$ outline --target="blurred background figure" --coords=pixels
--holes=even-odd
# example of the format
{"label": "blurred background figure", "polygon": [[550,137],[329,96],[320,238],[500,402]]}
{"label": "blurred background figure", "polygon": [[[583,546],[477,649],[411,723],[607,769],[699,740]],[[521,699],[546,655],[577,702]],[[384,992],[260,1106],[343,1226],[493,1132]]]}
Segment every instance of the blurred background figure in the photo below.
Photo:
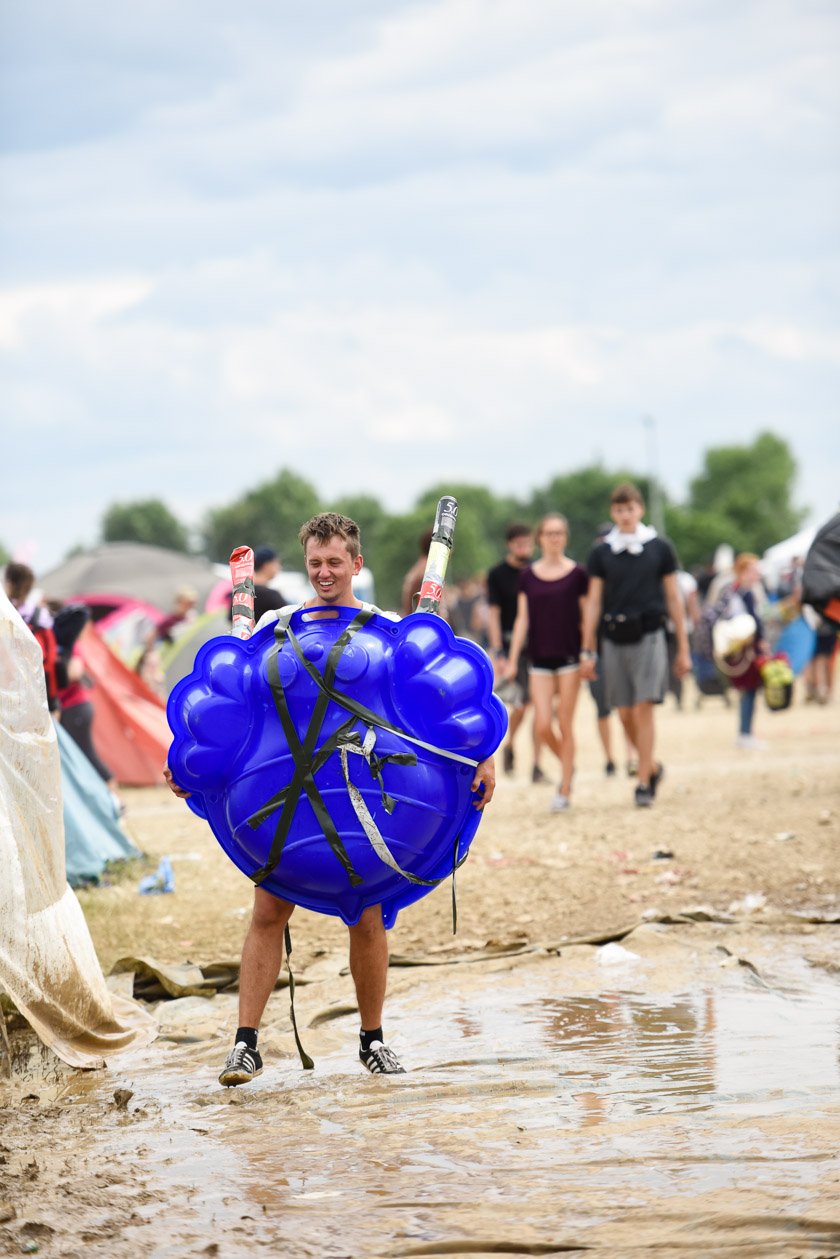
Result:
{"label": "blurred background figure", "polygon": [[183,586],[177,591],[172,612],[158,624],[152,632],[154,641],[164,642],[173,643],[196,616],[196,606],[198,602],[198,593],[193,587]]}
{"label": "blurred background figure", "polygon": [[[596,706],[598,732],[605,758],[605,774],[612,777],[616,772],[616,764],[613,753],[612,730],[610,719],[612,711],[607,702],[606,697],[603,670],[599,667],[600,661],[601,636],[599,627],[597,646],[598,661],[596,662],[597,676],[589,681],[590,693]],[[625,751],[625,763],[627,775],[633,777],[637,773],[638,757],[633,736],[632,713],[626,710],[619,713],[621,720]],[[603,542],[613,527],[612,522],[603,522],[598,528],[592,543],[593,547]]]}
{"label": "blurred background figure", "polygon": [[538,526],[537,537],[542,556],[520,574],[516,616],[505,673],[508,678],[515,679],[525,643],[529,642],[529,678],[536,733],[560,761],[561,779],[551,807],[553,812],[563,812],[570,808],[575,755],[574,716],[580,685],[580,660],[584,604],[589,584],[586,570],[565,554],[569,533],[567,519],[559,513],[553,512],[545,515]]}
{"label": "blurred background figure", "polygon": [[117,782],[111,770],[102,760],[95,745],[93,726],[95,711],[92,697],[93,681],[86,672],[77,644],[78,637],[90,618],[89,610],[81,605],[67,605],[55,609],[54,625],[60,660],[59,677],[59,696],[62,726],[82,752],[109,790],[117,813],[124,813],[124,805],[119,795]]}
{"label": "blurred background figure", "polygon": [[[272,584],[282,570],[282,563],[276,550],[269,545],[260,545],[254,549],[254,615],[256,624],[265,612],[281,608],[288,602],[280,590]],[[228,618],[232,618],[232,592],[229,601]]]}
{"label": "blurred background figure", "polygon": [[832,697],[834,674],[834,664],[838,639],[838,631],[835,623],[824,617],[820,617],[816,629],[816,638],[813,657],[804,674],[806,686],[805,702],[815,702],[823,705],[828,703]]}
{"label": "blurred background figure", "polygon": [[763,590],[758,555],[745,551],[735,557],[733,568],[734,579],[731,584],[730,616],[742,607],[755,621],[755,635],[752,647],[753,658],[744,672],[731,677],[732,684],[739,692],[739,730],[736,742],[738,748],[748,750],[761,750],[765,748],[765,743],[753,735],[753,724],[755,712],[756,698],[762,686],[760,674],[755,657],[768,654],[768,645],[766,640],[760,605],[763,601]]}
{"label": "blurred background figure", "polygon": [[35,588],[35,576],[33,570],[25,564],[12,561],[7,564],[4,575],[4,588],[7,596],[38,642],[42,653],[46,691],[49,711],[56,719],[60,719],[59,678],[59,654],[54,632],[52,615]]}
{"label": "blurred background figure", "polygon": [[[520,654],[516,678],[505,680],[504,670],[508,657],[516,615],[520,576],[530,563],[534,550],[533,532],[529,524],[513,523],[505,530],[506,554],[502,561],[487,573],[487,633],[488,649],[493,660],[497,683],[504,696],[510,694],[510,705],[508,735],[502,750],[503,771],[507,774],[513,773],[515,761],[514,740],[531,702],[528,672],[528,650],[527,639]],[[536,783],[548,781],[539,766],[540,743],[534,730],[532,780]]]}
{"label": "blurred background figure", "polygon": [[428,554],[432,541],[433,529],[429,528],[422,533],[418,540],[419,555],[417,559],[405,575],[402,585],[400,605],[400,612],[403,617],[413,613],[425,571]]}
{"label": "blurred background figure", "polygon": [[[691,643],[693,630],[699,618],[700,610],[697,581],[692,574],[681,568],[677,570],[677,587],[682,601],[686,632]],[[669,692],[674,695],[677,708],[682,711],[684,681],[674,668],[677,652],[677,643],[674,624],[669,617],[666,626],[666,638],[668,646],[669,674]]]}
{"label": "blurred background figure", "polygon": [[486,648],[487,643],[487,601],[484,583],[480,575],[469,578],[461,579],[456,586],[454,597],[450,602],[450,623],[454,632],[459,636],[468,638]]}

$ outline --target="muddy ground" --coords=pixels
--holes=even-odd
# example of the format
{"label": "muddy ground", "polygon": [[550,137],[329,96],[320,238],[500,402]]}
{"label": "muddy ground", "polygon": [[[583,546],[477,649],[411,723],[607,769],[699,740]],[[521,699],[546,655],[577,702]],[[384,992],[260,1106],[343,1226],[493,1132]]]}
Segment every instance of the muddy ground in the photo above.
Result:
{"label": "muddy ground", "polygon": [[[385,1028],[410,1070],[399,1082],[369,1079],[354,1062],[356,1026],[341,923],[298,911],[293,922],[300,1022],[317,1071],[301,1073],[289,1031],[287,993],[274,994],[265,1027],[266,1073],[247,1089],[221,1091],[214,1082],[237,1018],[233,992],[159,1003],[162,1037],[150,1050],[116,1061],[109,1072],[70,1073],[53,1064],[0,1088],[0,1252],[60,1255],[246,1255],[257,1249],[294,1256],[583,1253],[817,1256],[840,1253],[840,1029],[840,704],[760,713],[757,732],[769,742],[764,753],[735,751],[735,712],[717,700],[661,711],[659,748],[667,773],[652,811],[632,807],[633,779],[605,776],[589,698],[583,694],[578,715],[579,763],[572,811],[550,814],[551,787],[531,785],[526,731],[519,736],[517,772],[503,779],[458,879],[459,931],[453,940],[449,891],[441,889],[402,913],[390,937],[395,961]],[[126,792],[128,828],[148,858],[80,897],[104,970],[130,956],[166,964],[236,962],[249,911],[251,888],[187,808],[163,788]],[[172,858],[176,887],[172,895],[140,897],[137,880],[165,854]]]}

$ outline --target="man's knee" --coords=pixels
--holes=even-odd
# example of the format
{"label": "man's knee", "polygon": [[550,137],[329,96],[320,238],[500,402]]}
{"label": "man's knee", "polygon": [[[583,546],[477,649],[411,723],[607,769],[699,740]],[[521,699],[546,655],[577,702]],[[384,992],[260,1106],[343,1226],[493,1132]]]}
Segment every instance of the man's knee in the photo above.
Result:
{"label": "man's knee", "polygon": [[382,917],[381,905],[371,906],[364,910],[358,922],[349,928],[351,937],[359,941],[370,941],[384,934],[385,930]]}
{"label": "man's knee", "polygon": [[252,914],[251,926],[259,930],[283,929],[288,922],[295,907],[292,903],[280,899],[260,889],[256,889]]}

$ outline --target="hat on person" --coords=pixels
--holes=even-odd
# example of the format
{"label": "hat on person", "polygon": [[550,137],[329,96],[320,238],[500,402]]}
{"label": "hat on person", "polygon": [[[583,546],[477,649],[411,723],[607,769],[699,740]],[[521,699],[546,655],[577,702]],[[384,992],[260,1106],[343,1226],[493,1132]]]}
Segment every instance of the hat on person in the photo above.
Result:
{"label": "hat on person", "polygon": [[264,545],[257,547],[254,551],[254,566],[256,570],[271,562],[279,559],[277,552],[269,546]]}

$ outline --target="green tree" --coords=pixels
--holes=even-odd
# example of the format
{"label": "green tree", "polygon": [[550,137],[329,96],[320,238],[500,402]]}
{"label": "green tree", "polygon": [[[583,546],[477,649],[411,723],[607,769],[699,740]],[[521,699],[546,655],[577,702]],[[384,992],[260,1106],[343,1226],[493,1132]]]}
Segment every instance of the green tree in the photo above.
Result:
{"label": "green tree", "polygon": [[188,531],[160,499],[150,499],[123,503],[114,503],[106,511],[102,519],[101,536],[104,542],[130,541],[153,545],[177,551],[186,551],[190,548]]}
{"label": "green tree", "polygon": [[418,541],[423,532],[431,527],[434,518],[416,508],[406,514],[389,516],[377,552],[377,561],[373,569],[376,585],[377,602],[383,607],[399,611],[402,586],[405,575],[418,558],[419,552]]}
{"label": "green tree", "polygon": [[665,511],[665,525],[667,535],[673,543],[682,567],[690,569],[711,559],[720,543],[731,539],[731,521],[718,511],[698,511],[684,505],[669,505]]}
{"label": "green tree", "polygon": [[786,442],[770,432],[762,432],[752,444],[712,448],[705,453],[702,471],[691,483],[687,507],[688,513],[716,517],[725,528],[725,532],[716,542],[729,542],[737,551],[750,550],[759,553],[798,530],[807,512],[793,507],[791,499],[797,469],[795,460]]}
{"label": "green tree", "polygon": [[205,518],[202,533],[206,553],[212,560],[223,563],[227,561],[232,550],[241,545],[271,545],[280,553],[287,567],[294,569],[302,568],[303,564],[298,537],[300,525],[321,509],[321,504],[317,492],[311,484],[292,471],[282,469],[272,480],[264,482],[230,504],[210,511]]}

